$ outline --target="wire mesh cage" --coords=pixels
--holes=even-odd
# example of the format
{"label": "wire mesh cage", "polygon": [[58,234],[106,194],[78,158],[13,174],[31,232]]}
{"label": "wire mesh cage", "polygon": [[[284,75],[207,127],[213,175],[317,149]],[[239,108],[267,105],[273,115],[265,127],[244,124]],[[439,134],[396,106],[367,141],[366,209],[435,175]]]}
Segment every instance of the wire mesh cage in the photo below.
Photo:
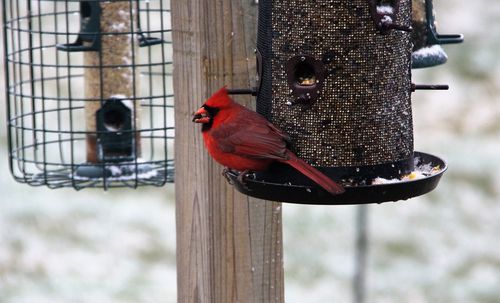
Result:
{"label": "wire mesh cage", "polygon": [[162,185],[173,180],[173,140],[174,136],[170,14],[168,2],[160,0],[87,1],[69,0],[24,0],[14,1],[2,0],[4,27],[5,81],[11,173],[17,181],[37,186],[46,185],[51,188],[68,187],[79,189],[90,187],[137,187],[141,185]]}

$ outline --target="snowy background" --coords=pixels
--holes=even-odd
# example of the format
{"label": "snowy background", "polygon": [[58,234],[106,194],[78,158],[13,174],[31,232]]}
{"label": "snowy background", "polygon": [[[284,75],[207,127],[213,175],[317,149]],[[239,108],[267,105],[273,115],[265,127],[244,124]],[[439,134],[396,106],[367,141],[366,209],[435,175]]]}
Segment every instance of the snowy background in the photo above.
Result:
{"label": "snowy background", "polygon": [[[369,206],[370,244],[367,277],[367,302],[378,303],[409,302],[500,303],[500,3],[496,0],[456,0],[435,2],[440,33],[464,33],[467,41],[461,45],[444,46],[450,58],[448,64],[431,69],[414,71],[414,78],[416,83],[449,83],[452,89],[446,92],[418,92],[414,94],[415,141],[417,150],[438,154],[449,162],[449,168],[437,190],[428,195],[403,202]],[[123,303],[168,303],[176,301],[175,268],[175,232],[173,186],[104,192],[97,190],[51,190],[44,188],[34,188],[15,183],[8,174],[5,129],[5,123],[0,125],[0,302],[5,303]],[[286,302],[351,302],[354,262],[355,206],[332,207],[284,205],[284,231],[286,288]],[[2,97],[0,113],[3,122],[5,105]]]}

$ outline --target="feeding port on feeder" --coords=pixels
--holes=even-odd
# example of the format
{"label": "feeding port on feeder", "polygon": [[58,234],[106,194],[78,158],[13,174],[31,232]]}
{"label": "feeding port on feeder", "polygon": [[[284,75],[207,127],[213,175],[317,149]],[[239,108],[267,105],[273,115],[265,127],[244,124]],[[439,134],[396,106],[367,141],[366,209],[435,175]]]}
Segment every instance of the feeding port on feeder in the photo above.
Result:
{"label": "feeding port on feeder", "polygon": [[243,193],[260,198],[285,202],[313,204],[356,204],[403,200],[429,192],[436,187],[446,167],[445,161],[431,154],[414,151],[411,95],[414,90],[422,88],[436,89],[438,86],[420,86],[411,83],[412,25],[412,1],[340,0],[298,1],[262,0],[259,4],[259,26],[257,48],[258,70],[257,111],[291,136],[290,149],[301,158],[344,186],[345,193],[332,196],[305,177],[286,165],[276,164],[267,171],[248,175],[243,184],[232,174],[233,183]]}
{"label": "feeding port on feeder", "polygon": [[33,185],[46,185],[52,188],[71,187],[78,189],[89,187],[137,187],[141,185],[162,185],[173,180],[173,141],[174,137],[172,71],[171,47],[170,12],[163,1],[97,1],[28,0],[24,1],[2,1],[5,20],[4,35],[9,146],[11,172],[16,180]]}

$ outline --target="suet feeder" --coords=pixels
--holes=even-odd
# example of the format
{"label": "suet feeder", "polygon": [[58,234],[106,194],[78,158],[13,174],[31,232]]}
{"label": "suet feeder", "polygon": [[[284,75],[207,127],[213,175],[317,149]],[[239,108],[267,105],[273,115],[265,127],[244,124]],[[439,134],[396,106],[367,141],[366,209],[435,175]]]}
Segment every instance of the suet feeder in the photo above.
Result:
{"label": "suet feeder", "polygon": [[10,168],[15,180],[32,185],[45,185],[51,188],[72,187],[79,189],[90,187],[136,187],[142,185],[160,186],[173,180],[173,100],[171,78],[171,49],[165,45],[171,43],[170,13],[163,1],[120,0],[116,1],[90,0],[37,0],[11,1],[3,0],[5,71]]}
{"label": "suet feeder", "polygon": [[432,0],[412,0],[412,25],[413,29],[412,34],[413,49],[412,56],[412,68],[423,68],[430,67],[446,63],[447,59],[447,55],[441,46],[443,44],[454,44],[463,42],[463,35],[459,34],[438,34]]}
{"label": "suet feeder", "polygon": [[313,204],[343,204],[376,203],[406,199],[426,193],[435,188],[446,167],[445,162],[436,156],[414,151],[411,99],[412,90],[423,88],[435,89],[443,87],[414,85],[411,81],[411,0],[378,1],[374,0],[260,0],[259,25],[257,48],[259,82],[255,93],[257,97],[257,111],[291,136],[290,149],[306,161],[345,186],[345,193],[332,196],[299,173],[285,165],[276,164],[269,171],[256,173],[240,183],[234,174],[229,175],[236,187],[245,194],[264,199],[286,202]]}

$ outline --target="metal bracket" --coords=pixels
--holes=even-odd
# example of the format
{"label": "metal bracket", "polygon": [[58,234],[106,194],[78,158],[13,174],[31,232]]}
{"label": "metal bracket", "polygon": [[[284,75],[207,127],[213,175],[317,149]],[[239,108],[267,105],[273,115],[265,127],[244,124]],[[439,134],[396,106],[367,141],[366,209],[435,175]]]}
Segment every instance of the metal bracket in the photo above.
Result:
{"label": "metal bracket", "polygon": [[432,0],[425,0],[426,19],[427,25],[427,40],[429,45],[436,44],[453,44],[462,43],[464,39],[463,34],[441,34],[437,33],[437,30],[435,24],[435,17],[433,13],[433,4]]}
{"label": "metal bracket", "polygon": [[80,1],[80,14],[81,18],[80,23],[80,30],[77,39],[74,43],[63,44],[59,44],[55,47],[59,50],[69,52],[92,51],[99,51],[101,46],[100,20],[101,10],[99,1]]}
{"label": "metal bracket", "polygon": [[136,6],[137,26],[139,34],[139,47],[147,47],[164,43],[165,42],[163,39],[154,37],[145,36],[142,30],[141,22],[140,17],[140,10],[139,4],[140,0],[136,0]]}

